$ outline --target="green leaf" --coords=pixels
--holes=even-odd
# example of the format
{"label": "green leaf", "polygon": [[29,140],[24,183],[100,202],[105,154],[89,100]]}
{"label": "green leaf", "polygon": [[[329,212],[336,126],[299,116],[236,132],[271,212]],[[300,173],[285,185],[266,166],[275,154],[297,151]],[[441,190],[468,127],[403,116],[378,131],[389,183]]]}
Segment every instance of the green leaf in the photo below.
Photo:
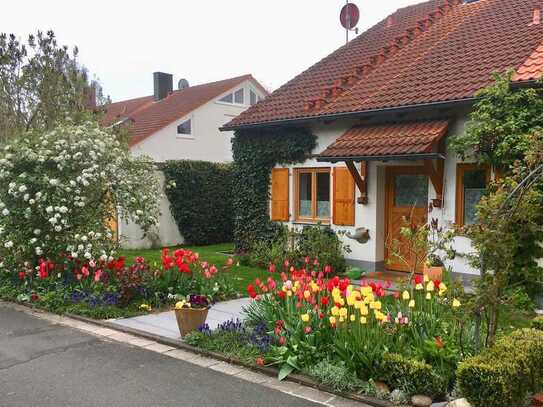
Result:
{"label": "green leaf", "polygon": [[287,376],[293,372],[295,368],[292,366],[288,364],[283,364],[280,369],[278,375],[278,380],[281,381],[287,377]]}

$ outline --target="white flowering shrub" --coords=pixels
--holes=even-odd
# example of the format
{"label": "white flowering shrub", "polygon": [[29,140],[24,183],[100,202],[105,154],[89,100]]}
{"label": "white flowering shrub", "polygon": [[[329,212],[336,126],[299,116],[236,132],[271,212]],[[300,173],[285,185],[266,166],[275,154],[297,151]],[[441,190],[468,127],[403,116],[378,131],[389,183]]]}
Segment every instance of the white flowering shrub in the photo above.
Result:
{"label": "white flowering shrub", "polygon": [[54,260],[65,255],[75,259],[106,261],[115,245],[108,222],[114,215],[116,209],[123,218],[134,221],[147,231],[158,222],[159,211],[158,204],[159,183],[155,175],[152,162],[145,158],[133,158],[128,150],[121,145],[116,136],[100,128],[97,124],[89,122],[82,125],[64,124],[52,131],[40,134],[31,134],[0,150],[0,266],[13,272],[19,271],[25,261],[34,266],[42,260]]}

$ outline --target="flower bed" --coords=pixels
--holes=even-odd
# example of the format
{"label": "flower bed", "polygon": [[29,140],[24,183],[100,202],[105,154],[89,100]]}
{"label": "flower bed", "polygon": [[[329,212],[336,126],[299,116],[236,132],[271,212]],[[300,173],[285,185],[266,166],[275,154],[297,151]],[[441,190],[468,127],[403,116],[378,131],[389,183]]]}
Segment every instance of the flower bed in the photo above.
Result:
{"label": "flower bed", "polygon": [[55,312],[68,312],[96,318],[110,318],[150,312],[156,308],[167,307],[191,293],[198,293],[215,301],[234,297],[235,293],[227,277],[233,264],[233,258],[228,258],[223,266],[218,267],[200,259],[198,254],[190,250],[178,249],[172,252],[168,249],[163,249],[160,266],[150,266],[143,257],[137,257],[132,264],[127,264],[124,257],[115,258],[103,256],[98,259],[80,259],[63,253],[56,262],[40,258],[36,266],[27,261],[19,271],[3,271],[0,275],[0,298],[32,303]]}
{"label": "flower bed", "polygon": [[[219,352],[261,365],[277,366],[280,380],[296,371],[305,373],[337,391],[356,391],[388,398],[400,402],[415,394],[425,394],[439,400],[452,391],[455,383],[455,372],[458,362],[475,353],[472,337],[473,325],[470,319],[466,319],[460,299],[462,292],[448,288],[446,283],[417,276],[414,281],[401,292],[390,294],[385,286],[373,282],[361,287],[354,287],[347,278],[331,277],[332,269],[327,266],[317,269],[311,259],[305,259],[303,268],[296,269],[287,264],[282,273],[272,270],[265,281],[257,280],[246,289],[254,300],[245,311],[246,317],[245,323],[233,324],[227,335],[224,328],[212,333],[204,328],[188,337],[190,343],[207,350]],[[380,382],[385,382],[393,392],[387,392]]]}

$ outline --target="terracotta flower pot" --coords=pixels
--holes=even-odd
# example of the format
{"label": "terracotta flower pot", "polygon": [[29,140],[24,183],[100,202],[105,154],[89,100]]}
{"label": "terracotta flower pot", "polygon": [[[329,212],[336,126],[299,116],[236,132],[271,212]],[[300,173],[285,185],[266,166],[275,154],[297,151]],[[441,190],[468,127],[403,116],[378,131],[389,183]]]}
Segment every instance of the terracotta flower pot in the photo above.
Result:
{"label": "terracotta flower pot", "polygon": [[433,266],[429,267],[425,265],[423,271],[423,275],[427,276],[430,280],[435,281],[433,280],[438,280],[442,281],[443,279],[443,267],[441,266]]}
{"label": "terracotta flower pot", "polygon": [[183,337],[190,332],[196,331],[199,327],[205,323],[208,313],[209,307],[204,308],[190,308],[174,309],[175,313],[177,322],[181,337]]}

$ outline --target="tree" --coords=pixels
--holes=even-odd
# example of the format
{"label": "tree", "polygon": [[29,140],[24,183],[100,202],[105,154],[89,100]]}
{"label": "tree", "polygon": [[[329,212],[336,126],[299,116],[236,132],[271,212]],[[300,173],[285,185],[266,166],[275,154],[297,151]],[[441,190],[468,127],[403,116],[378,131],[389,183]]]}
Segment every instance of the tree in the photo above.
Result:
{"label": "tree", "polygon": [[528,292],[533,291],[534,283],[543,277],[543,271],[535,261],[543,255],[539,244],[543,239],[543,121],[543,99],[539,88],[524,88],[514,89],[511,85],[511,73],[504,75],[496,75],[494,84],[482,90],[478,95],[480,99],[471,115],[464,134],[458,135],[451,140],[450,147],[463,158],[470,156],[480,162],[491,165],[500,175],[499,179],[492,183],[486,196],[482,198],[477,208],[478,224],[465,227],[462,233],[470,238],[477,254],[471,257],[471,264],[481,270],[481,278],[477,285],[475,300],[476,314],[486,322],[486,344],[492,344],[498,331],[499,311],[506,298],[507,290],[520,285]]}
{"label": "tree", "polygon": [[14,34],[0,33],[0,144],[4,144],[12,137],[30,130],[49,130],[68,117],[77,122],[84,122],[89,116],[89,106],[93,104],[93,91],[97,90],[99,100],[103,99],[99,85],[95,82],[90,84],[86,69],[77,62],[78,50],[75,46],[71,52],[67,46],[59,46],[53,32],[44,33],[39,31],[36,35],[30,35],[25,43],[21,43]]}
{"label": "tree", "polygon": [[0,150],[0,262],[8,272],[14,273],[25,263],[35,265],[41,260],[57,260],[64,255],[77,259],[97,260],[102,257],[109,257],[115,246],[107,221],[118,213],[124,219],[133,221],[147,231],[157,224],[159,212],[157,199],[159,186],[151,161],[144,158],[134,158],[122,145],[115,135],[101,129],[96,123],[88,122],[80,125],[64,124],[50,131],[26,133],[24,138],[17,140]]}

